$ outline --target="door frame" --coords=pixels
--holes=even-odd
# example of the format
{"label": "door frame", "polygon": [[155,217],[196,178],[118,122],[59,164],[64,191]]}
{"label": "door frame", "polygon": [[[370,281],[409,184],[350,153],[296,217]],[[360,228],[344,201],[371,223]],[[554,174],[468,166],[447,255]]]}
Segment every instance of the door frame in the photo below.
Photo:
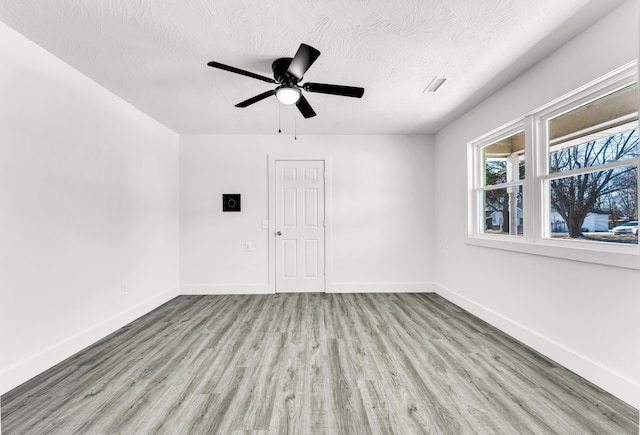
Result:
{"label": "door frame", "polygon": [[324,180],[325,222],[324,232],[325,254],[324,265],[325,263],[325,271],[324,292],[326,293],[329,286],[329,278],[331,275],[330,261],[331,257],[331,215],[332,194],[331,181],[332,177],[331,156],[326,154],[268,154],[268,283],[270,291],[275,294],[276,292],[276,222],[276,161],[323,161],[325,174]]}

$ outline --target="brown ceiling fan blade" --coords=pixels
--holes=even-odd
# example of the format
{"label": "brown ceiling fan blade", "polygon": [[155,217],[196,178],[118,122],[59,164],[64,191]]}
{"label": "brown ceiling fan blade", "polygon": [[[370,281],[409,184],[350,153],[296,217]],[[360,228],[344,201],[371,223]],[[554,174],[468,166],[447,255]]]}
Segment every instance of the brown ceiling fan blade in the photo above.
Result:
{"label": "brown ceiling fan blade", "polygon": [[308,82],[303,85],[303,90],[310,92],[329,94],[343,96],[358,98],[362,97],[364,93],[364,88],[358,87],[346,86],[329,84]]}
{"label": "brown ceiling fan blade", "polygon": [[274,79],[244,70],[223,64],[213,61],[207,63],[207,65],[211,67],[220,69],[238,74],[260,80],[269,83],[277,83]]}
{"label": "brown ceiling fan blade", "polygon": [[263,93],[236,104],[235,107],[238,107],[243,108],[253,104],[271,96],[275,94],[275,90],[270,90],[268,91]]}
{"label": "brown ceiling fan blade", "polygon": [[319,56],[320,55],[320,51],[306,44],[301,44],[293,59],[292,59],[287,71],[291,75],[295,77],[299,80],[301,80],[306,72]]}
{"label": "brown ceiling fan blade", "polygon": [[300,95],[300,97],[296,104],[297,107],[305,119],[306,118],[310,118],[316,116],[316,114],[312,107],[311,107],[309,103],[303,95]]}

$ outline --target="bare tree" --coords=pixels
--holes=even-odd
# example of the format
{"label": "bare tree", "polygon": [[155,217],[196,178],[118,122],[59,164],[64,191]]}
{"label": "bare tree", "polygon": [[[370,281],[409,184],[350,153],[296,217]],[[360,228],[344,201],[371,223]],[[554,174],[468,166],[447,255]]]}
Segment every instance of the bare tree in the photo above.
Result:
{"label": "bare tree", "polygon": [[638,216],[638,201],[637,178],[637,171],[632,171],[623,175],[629,178],[622,183],[625,187],[613,195],[616,204],[627,218],[631,220],[637,220]]}
{"label": "bare tree", "polygon": [[[567,225],[568,232],[570,237],[582,237],[582,227],[586,216],[591,211],[608,196],[612,198],[625,191],[635,192],[637,199],[637,166],[624,166],[615,168],[562,178],[555,179],[550,182],[551,194],[551,205],[562,217]],[[550,156],[550,172],[554,173],[601,165],[606,163],[630,158],[638,156],[638,130],[631,130],[605,138],[552,152]]]}
{"label": "bare tree", "polygon": [[[518,205],[522,202],[521,192],[518,190],[514,195],[510,195],[509,189],[501,189],[489,190],[485,192],[485,211],[502,213],[502,224],[500,230],[506,233],[510,233],[510,228],[512,223],[511,208],[510,201],[517,201]],[[485,180],[487,185],[495,185],[507,182],[507,168],[505,160],[492,160],[485,163]],[[519,165],[519,176],[524,177],[524,160]],[[517,231],[516,227],[513,231]]]}

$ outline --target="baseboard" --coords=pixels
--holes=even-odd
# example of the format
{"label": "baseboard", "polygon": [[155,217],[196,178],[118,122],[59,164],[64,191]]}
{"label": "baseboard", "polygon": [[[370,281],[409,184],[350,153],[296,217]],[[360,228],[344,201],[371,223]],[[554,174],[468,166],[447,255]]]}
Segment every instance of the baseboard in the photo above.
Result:
{"label": "baseboard", "polygon": [[557,363],[579,375],[634,407],[640,409],[640,384],[620,374],[615,372],[559,343],[528,328],[452,290],[436,284],[435,293],[464,309],[544,355]]}
{"label": "baseboard", "polygon": [[[436,291],[437,284],[429,282],[336,282],[327,284],[326,293],[431,293]],[[185,295],[217,295],[240,294],[272,294],[275,292],[269,284],[264,283],[262,284],[194,284],[182,285],[180,294]]]}
{"label": "baseboard", "polygon": [[251,294],[273,294],[274,292],[268,284],[262,283],[257,284],[197,284],[181,285],[180,295],[218,295]]}
{"label": "baseboard", "polygon": [[431,293],[436,291],[437,284],[429,282],[335,282],[327,285],[327,293]]}
{"label": "baseboard", "polygon": [[9,391],[64,360],[122,327],[144,315],[179,295],[179,288],[172,288],[137,304],[82,331],[0,372],[0,395],[4,394]]}

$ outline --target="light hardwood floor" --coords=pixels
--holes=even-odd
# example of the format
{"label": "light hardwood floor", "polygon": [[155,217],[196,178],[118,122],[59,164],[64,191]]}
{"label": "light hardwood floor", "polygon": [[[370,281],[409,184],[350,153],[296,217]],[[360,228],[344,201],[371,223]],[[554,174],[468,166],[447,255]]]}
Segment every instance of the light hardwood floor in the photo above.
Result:
{"label": "light hardwood floor", "polygon": [[179,434],[421,434],[638,434],[638,411],[516,341],[435,294],[285,294],[241,296],[180,296],[12,391],[2,397],[2,434],[139,434],[156,433]]}

